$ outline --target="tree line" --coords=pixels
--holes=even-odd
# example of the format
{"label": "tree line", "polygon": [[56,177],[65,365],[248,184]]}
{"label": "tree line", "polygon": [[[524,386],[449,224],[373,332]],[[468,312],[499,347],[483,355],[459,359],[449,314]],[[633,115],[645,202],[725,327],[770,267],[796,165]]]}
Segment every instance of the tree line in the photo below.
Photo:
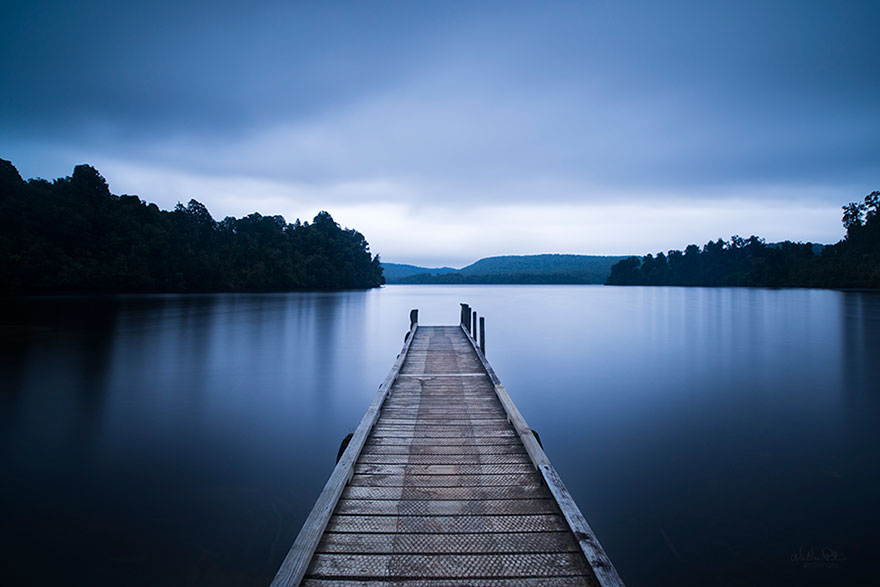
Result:
{"label": "tree line", "polygon": [[41,179],[23,180],[11,161],[0,160],[0,293],[181,292],[267,291],[373,288],[384,283],[379,257],[371,255],[367,241],[357,230],[341,228],[327,212],[321,212],[310,222],[287,223],[282,216],[263,216],[257,212],[241,218],[228,217],[216,222],[204,205],[194,199],[167,212],[133,195],[113,195],[101,174],[90,165],[76,165],[72,175],[51,182]]}
{"label": "tree line", "polygon": [[615,264],[606,282],[610,285],[743,286],[841,288],[880,288],[880,192],[874,191],[861,202],[850,203],[843,207],[843,223],[847,235],[838,243],[826,246],[786,241],[769,244],[755,235],[747,239],[734,235],[728,242],[720,238],[699,247],[691,243],[684,251],[675,250],[642,257],[629,257]]}

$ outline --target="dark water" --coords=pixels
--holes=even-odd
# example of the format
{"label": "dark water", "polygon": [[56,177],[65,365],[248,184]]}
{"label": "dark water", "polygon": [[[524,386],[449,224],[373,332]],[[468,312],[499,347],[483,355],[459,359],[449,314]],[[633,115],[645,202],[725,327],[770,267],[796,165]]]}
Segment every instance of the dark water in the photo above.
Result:
{"label": "dark water", "polygon": [[880,294],[799,290],[620,288],[581,286],[391,286],[379,291],[326,294],[178,296],[4,300],[0,309],[0,573],[4,584],[234,584],[265,584],[271,579],[332,469],[340,439],[354,429],[401,346],[410,308],[421,308],[422,323],[456,323],[459,301],[468,302],[487,317],[488,357],[529,423],[539,432],[547,452],[629,585],[735,585],[870,584],[880,576],[876,563],[880,538],[877,483],[880,472]]}

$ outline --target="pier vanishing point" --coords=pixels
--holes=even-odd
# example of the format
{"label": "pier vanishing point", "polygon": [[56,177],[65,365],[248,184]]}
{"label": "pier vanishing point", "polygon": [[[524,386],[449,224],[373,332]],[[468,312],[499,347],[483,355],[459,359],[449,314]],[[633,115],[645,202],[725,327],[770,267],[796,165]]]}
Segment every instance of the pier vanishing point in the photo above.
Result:
{"label": "pier vanishing point", "polygon": [[485,358],[485,321],[463,303],[459,326],[419,326],[417,309],[412,311],[404,346],[353,435],[271,585],[275,586],[416,584],[421,585],[623,585],[621,579],[540,445]]}

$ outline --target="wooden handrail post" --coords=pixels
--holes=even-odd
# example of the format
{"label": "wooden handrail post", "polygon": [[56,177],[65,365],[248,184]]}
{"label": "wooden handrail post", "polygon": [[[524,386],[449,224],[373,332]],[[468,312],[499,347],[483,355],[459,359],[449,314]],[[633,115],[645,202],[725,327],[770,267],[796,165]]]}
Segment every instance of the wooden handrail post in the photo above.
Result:
{"label": "wooden handrail post", "polygon": [[469,304],[461,303],[460,302],[461,310],[460,324],[467,326],[470,318],[470,309],[468,305]]}
{"label": "wooden handrail post", "polygon": [[485,356],[485,318],[480,316],[479,321],[479,343],[481,351]]}
{"label": "wooden handrail post", "polygon": [[470,328],[472,337],[476,340],[477,336],[477,327],[478,317],[476,312],[474,312],[472,317],[471,330]]}

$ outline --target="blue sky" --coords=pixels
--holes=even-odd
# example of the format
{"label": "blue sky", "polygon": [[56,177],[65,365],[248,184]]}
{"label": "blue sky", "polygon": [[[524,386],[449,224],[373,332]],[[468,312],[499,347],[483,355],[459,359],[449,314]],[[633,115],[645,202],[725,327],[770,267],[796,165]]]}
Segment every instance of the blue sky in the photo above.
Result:
{"label": "blue sky", "polygon": [[218,217],[258,212],[306,219],[325,208],[342,224],[360,229],[384,260],[459,266],[486,255],[552,252],[612,254],[655,252],[736,233],[832,243],[841,237],[840,206],[880,187],[880,49],[877,44],[880,4],[873,2],[333,2],[223,3],[6,2],[0,10],[0,47],[5,57],[0,73],[0,157],[12,160],[26,177],[68,176],[76,163],[91,162],[106,176],[114,193],[135,193],[164,207],[196,197]]}

